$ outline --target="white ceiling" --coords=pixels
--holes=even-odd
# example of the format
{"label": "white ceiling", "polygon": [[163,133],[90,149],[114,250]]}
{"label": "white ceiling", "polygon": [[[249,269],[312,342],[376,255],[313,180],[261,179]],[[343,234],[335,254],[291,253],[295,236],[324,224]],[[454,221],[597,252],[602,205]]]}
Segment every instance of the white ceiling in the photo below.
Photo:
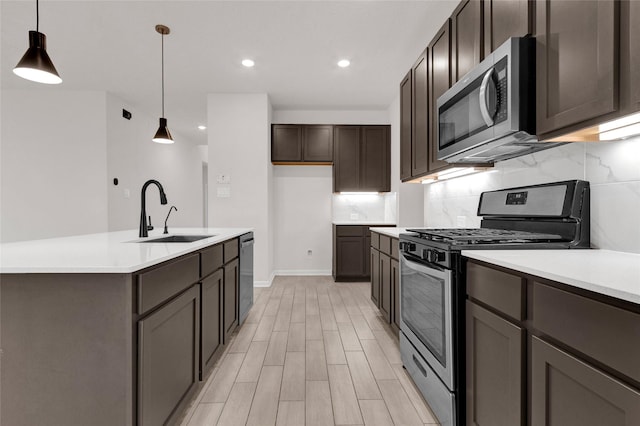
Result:
{"label": "white ceiling", "polygon": [[[165,37],[165,70],[166,116],[173,132],[182,134],[198,144],[206,144],[206,134],[196,129],[197,124],[206,124],[206,94],[211,93],[267,93],[274,109],[339,110],[386,110],[398,93],[399,82],[428,42],[457,4],[457,0],[431,1],[97,1],[71,1],[41,0],[40,5],[40,31],[46,34],[49,53],[64,82],[60,86],[52,87],[26,81],[15,76],[11,71],[28,46],[28,30],[35,30],[35,0],[5,1],[0,1],[1,65],[1,84],[3,89],[93,90],[108,91],[125,100],[134,107],[159,117],[161,112],[160,86],[161,40],[154,28],[159,23],[171,27],[171,34]],[[249,70],[239,63],[246,57],[254,59],[257,65]],[[345,69],[338,68],[335,63],[342,58],[350,58],[352,65]]]}

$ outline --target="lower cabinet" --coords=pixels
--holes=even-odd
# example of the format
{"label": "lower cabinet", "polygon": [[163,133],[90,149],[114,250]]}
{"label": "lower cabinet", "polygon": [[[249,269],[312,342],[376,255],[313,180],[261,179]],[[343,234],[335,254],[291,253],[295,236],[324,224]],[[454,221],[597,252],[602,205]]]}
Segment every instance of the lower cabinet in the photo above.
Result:
{"label": "lower cabinet", "polygon": [[217,271],[202,280],[201,285],[201,366],[200,379],[203,380],[207,373],[213,366],[224,343],[223,338],[222,317],[223,309],[222,305],[224,282],[224,269],[218,269]]}
{"label": "lower cabinet", "polygon": [[562,350],[533,336],[531,340],[532,362],[532,426],[556,425],[571,426],[598,425],[616,425],[625,426],[640,425],[640,393],[605,373],[583,362]]}
{"label": "lower cabinet", "polygon": [[370,250],[371,252],[370,258],[371,272],[371,299],[378,308],[380,307],[380,295],[381,285],[379,264],[380,260],[380,252],[372,247]]}
{"label": "lower cabinet", "polygon": [[200,291],[199,285],[196,284],[176,298],[138,322],[138,369],[137,373],[138,385],[138,426],[159,425],[171,422],[173,414],[180,414],[179,406],[187,402],[192,390],[196,389],[199,381]]}
{"label": "lower cabinet", "polygon": [[224,327],[224,344],[228,343],[231,334],[238,324],[238,301],[239,279],[239,262],[237,258],[224,266],[224,303],[223,307]]}
{"label": "lower cabinet", "polygon": [[575,426],[593,425],[622,426],[640,425],[640,321],[640,307],[635,304],[579,289],[555,282],[473,260],[467,262],[466,341],[466,399],[467,425],[545,426],[550,425]]}
{"label": "lower cabinet", "polygon": [[391,312],[392,320],[392,324],[399,329],[400,325],[401,317],[399,305],[400,297],[400,273],[399,264],[398,260],[391,258],[391,282],[392,292],[393,308]]}
{"label": "lower cabinet", "polygon": [[391,260],[390,256],[384,253],[380,253],[379,265],[380,285],[380,304],[379,309],[386,321],[390,323],[391,322],[392,300],[391,275]]}
{"label": "lower cabinet", "polygon": [[466,378],[467,396],[466,401],[468,425],[477,425],[508,426],[525,424],[524,411],[524,380],[523,375],[524,329],[467,300],[466,305]]}

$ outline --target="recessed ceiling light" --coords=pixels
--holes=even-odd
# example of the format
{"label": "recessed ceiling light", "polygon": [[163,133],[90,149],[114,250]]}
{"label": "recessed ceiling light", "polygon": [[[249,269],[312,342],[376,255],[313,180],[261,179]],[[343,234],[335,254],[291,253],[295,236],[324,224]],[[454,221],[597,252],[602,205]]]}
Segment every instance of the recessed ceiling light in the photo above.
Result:
{"label": "recessed ceiling light", "polygon": [[203,125],[199,125],[198,128],[200,130],[206,130],[207,128],[207,127]]}
{"label": "recessed ceiling light", "polygon": [[343,60],[338,61],[337,65],[340,67],[345,68],[349,66],[350,65],[350,61],[346,59],[341,59]]}
{"label": "recessed ceiling light", "polygon": [[249,59],[245,59],[241,61],[242,65],[249,68],[254,66],[255,64],[255,62],[253,60]]}

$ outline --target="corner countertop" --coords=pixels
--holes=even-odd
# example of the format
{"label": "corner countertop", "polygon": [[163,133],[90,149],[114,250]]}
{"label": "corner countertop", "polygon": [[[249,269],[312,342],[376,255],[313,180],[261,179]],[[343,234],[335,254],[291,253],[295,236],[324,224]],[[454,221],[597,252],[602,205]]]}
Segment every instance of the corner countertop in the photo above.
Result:
{"label": "corner countertop", "polygon": [[349,225],[355,225],[386,226],[394,226],[397,224],[394,222],[379,221],[361,220],[355,220],[351,221],[332,221],[332,224],[340,226]]}
{"label": "corner countertop", "polygon": [[462,255],[468,258],[474,259],[570,285],[579,288],[614,297],[634,303],[640,304],[640,254],[629,253],[595,249],[589,250],[463,250]]}
{"label": "corner countertop", "polygon": [[374,227],[370,228],[371,231],[398,239],[401,233],[408,233],[407,229],[423,228],[423,226],[417,226],[411,227],[381,227],[380,228]]}
{"label": "corner countertop", "polygon": [[18,242],[0,244],[0,273],[5,274],[16,273],[20,274],[37,273],[131,273],[239,236],[253,230],[249,228],[172,228],[168,235],[212,235],[211,237],[190,243],[138,243],[143,240],[163,237],[162,229],[150,231],[148,238],[142,239],[138,237],[138,230],[132,230]]}

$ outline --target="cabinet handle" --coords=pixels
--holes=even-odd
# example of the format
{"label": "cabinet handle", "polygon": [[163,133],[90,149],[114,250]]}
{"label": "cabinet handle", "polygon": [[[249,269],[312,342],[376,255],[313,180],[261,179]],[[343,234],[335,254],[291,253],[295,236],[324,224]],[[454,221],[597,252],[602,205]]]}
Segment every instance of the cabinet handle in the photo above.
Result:
{"label": "cabinet handle", "polygon": [[427,377],[427,372],[425,368],[424,368],[414,354],[413,356],[412,354],[412,358],[414,362],[414,363],[418,368],[424,377]]}

